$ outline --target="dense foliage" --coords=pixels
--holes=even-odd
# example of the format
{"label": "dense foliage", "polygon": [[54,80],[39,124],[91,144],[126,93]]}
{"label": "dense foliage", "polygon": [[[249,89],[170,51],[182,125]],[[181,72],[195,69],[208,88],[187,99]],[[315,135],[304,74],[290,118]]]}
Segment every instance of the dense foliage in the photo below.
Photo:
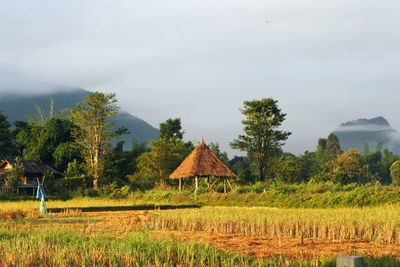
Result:
{"label": "dense foliage", "polygon": [[[178,185],[168,177],[194,148],[192,142],[183,141],[184,133],[180,118],[169,119],[159,124],[160,134],[158,139],[147,144],[134,142],[131,150],[123,150],[123,142],[111,144],[111,140],[124,133],[124,129],[112,130],[113,116],[118,109],[115,94],[105,94],[96,92],[86,97],[72,111],[56,112],[51,108],[50,113],[45,115],[38,106],[38,114],[30,116],[29,123],[18,121],[11,127],[6,115],[0,114],[0,152],[1,159],[13,158],[19,156],[24,159],[51,166],[58,171],[57,175],[46,178],[46,187],[50,188],[53,194],[81,196],[97,196],[104,193],[114,196],[127,195],[131,192],[156,188],[169,189]],[[237,192],[261,193],[265,190],[278,201],[286,201],[270,191],[271,184],[287,184],[290,189],[303,184],[340,186],[351,185],[383,185],[400,185],[400,157],[386,149],[382,149],[382,143],[378,143],[374,151],[365,143],[363,153],[354,149],[342,151],[338,137],[333,134],[318,140],[315,151],[306,151],[301,156],[281,151],[281,146],[291,133],[278,129],[286,116],[278,107],[276,100],[268,99],[245,101],[242,113],[247,117],[243,121],[245,133],[232,142],[233,147],[246,151],[248,155],[229,158],[227,153],[221,150],[218,142],[207,144],[212,151],[237,174],[237,178],[230,180]],[[332,203],[324,197],[316,196],[324,203]],[[94,183],[98,185],[99,192],[90,189]],[[194,185],[190,179],[184,182],[189,187]],[[259,200],[267,205],[277,205],[264,200]],[[200,188],[200,193],[208,193],[206,188]],[[309,203],[302,196],[299,201]],[[308,207],[314,204],[303,204]],[[393,193],[389,189],[388,196]],[[18,179],[12,183],[17,184]]]}

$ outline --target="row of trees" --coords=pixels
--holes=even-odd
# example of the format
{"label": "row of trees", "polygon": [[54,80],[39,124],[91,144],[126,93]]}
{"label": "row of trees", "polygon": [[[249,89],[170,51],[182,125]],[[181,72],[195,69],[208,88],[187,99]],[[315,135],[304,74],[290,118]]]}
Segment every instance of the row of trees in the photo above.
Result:
{"label": "row of trees", "polygon": [[[80,178],[89,177],[93,179],[93,188],[97,189],[102,185],[112,184],[118,186],[129,184],[136,188],[148,189],[156,185],[166,186],[171,183],[168,177],[194,148],[193,142],[183,142],[184,132],[179,118],[169,119],[159,125],[160,137],[146,145],[135,142],[131,150],[124,151],[122,141],[112,147],[111,140],[117,140],[120,135],[127,133],[125,128],[115,130],[113,117],[119,109],[115,94],[107,94],[96,92],[87,96],[71,110],[54,113],[52,107],[50,114],[44,114],[38,106],[38,115],[30,116],[28,123],[20,121],[11,126],[5,114],[0,114],[0,158],[19,157],[52,166],[58,171],[64,173],[66,178]],[[318,146],[314,152],[306,152],[299,156],[283,152],[281,148],[291,133],[279,129],[287,116],[279,108],[275,99],[267,98],[259,100],[245,101],[241,111],[245,118],[242,122],[244,134],[231,142],[232,148],[247,152],[246,156],[236,156],[230,161],[226,152],[221,151],[218,143],[208,144],[212,151],[233,170],[238,174],[238,183],[246,183],[274,179],[289,183],[295,183],[309,181],[331,181],[339,183],[348,183],[355,182],[362,183],[376,181],[386,184],[400,181],[400,158],[379,145],[374,153],[366,146],[364,154],[354,149],[342,151],[337,137],[332,134],[318,140]]]}

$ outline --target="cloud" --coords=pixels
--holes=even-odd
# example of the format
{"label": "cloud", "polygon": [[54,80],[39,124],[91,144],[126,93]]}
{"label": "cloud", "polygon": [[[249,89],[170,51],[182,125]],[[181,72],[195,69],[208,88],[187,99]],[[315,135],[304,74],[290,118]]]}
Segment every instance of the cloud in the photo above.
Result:
{"label": "cloud", "polygon": [[48,90],[55,85],[116,92],[123,108],[156,126],[169,117],[181,117],[187,138],[196,140],[202,135],[211,142],[219,141],[222,148],[233,154],[228,143],[242,131],[240,108],[244,100],[267,97],[276,98],[288,118],[282,127],[293,132],[284,149],[298,154],[315,148],[318,137],[325,137],[339,124],[352,118],[384,116],[392,121],[394,128],[400,127],[400,122],[395,115],[398,111],[396,100],[400,79],[397,72],[400,55],[400,36],[396,33],[400,23],[397,11],[400,5],[397,1],[378,2],[371,0],[357,1],[333,0],[324,1],[308,0],[291,1],[287,0],[260,1],[256,0],[186,1],[177,0],[121,1],[92,1],[86,0],[58,1],[42,0],[26,1],[1,1],[0,22],[3,26],[0,38],[0,64],[10,66],[10,72],[22,73],[25,78],[0,73],[0,91],[6,92],[7,88],[30,88],[28,90]]}

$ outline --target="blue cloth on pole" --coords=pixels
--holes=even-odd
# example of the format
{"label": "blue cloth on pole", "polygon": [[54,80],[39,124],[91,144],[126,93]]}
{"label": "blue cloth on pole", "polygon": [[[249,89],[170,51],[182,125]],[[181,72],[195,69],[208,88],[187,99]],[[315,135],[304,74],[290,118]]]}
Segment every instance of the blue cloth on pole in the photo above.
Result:
{"label": "blue cloth on pole", "polygon": [[42,199],[42,192],[43,194],[43,198],[47,198],[47,195],[42,184],[38,184],[38,186],[36,198],[38,199]]}
{"label": "blue cloth on pole", "polygon": [[46,209],[45,204],[43,196],[41,200],[40,210],[43,215],[46,215]]}

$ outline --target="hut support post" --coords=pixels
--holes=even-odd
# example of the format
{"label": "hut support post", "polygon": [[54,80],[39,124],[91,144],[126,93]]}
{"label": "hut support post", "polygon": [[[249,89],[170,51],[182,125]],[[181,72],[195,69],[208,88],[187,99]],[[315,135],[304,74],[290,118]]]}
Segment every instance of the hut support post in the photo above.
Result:
{"label": "hut support post", "polygon": [[232,192],[233,190],[233,189],[230,182],[229,183],[229,179],[227,179],[228,184],[231,190]]}
{"label": "hut support post", "polygon": [[207,180],[207,188],[210,188],[209,178],[208,176],[206,182]]}
{"label": "hut support post", "polygon": [[228,179],[224,178],[224,195],[227,191],[227,185],[226,180]]}
{"label": "hut support post", "polygon": [[198,187],[198,178],[196,175],[195,180],[195,195],[197,195]]}
{"label": "hut support post", "polygon": [[179,190],[181,193],[182,189],[182,178],[179,178]]}
{"label": "hut support post", "polygon": [[[213,187],[215,183],[219,181],[219,180],[217,177],[214,182],[213,182],[209,188],[214,192]],[[217,186],[218,186],[218,185],[217,184]],[[215,189],[215,191],[216,191],[216,190]]]}

